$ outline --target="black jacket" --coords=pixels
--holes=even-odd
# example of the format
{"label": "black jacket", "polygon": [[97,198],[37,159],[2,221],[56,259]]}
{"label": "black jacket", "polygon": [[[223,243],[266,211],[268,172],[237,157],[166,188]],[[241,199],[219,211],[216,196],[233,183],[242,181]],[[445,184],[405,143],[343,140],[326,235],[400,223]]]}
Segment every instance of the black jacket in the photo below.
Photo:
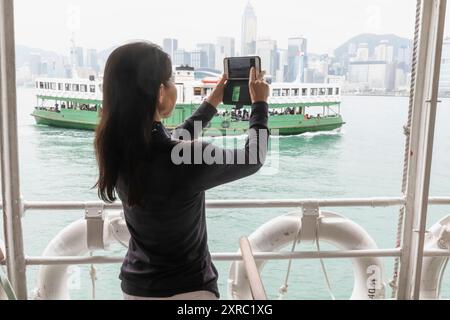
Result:
{"label": "black jacket", "polygon": [[[145,196],[142,206],[127,207],[126,179],[119,177],[116,190],[124,205],[125,218],[131,235],[128,251],[121,269],[122,290],[127,294],[144,297],[168,297],[178,294],[195,291],[206,290],[214,293],[219,297],[217,284],[218,274],[211,260],[207,242],[207,233],[205,213],[205,190],[252,175],[263,166],[268,145],[268,105],[262,101],[253,105],[249,125],[250,129],[245,148],[234,150],[223,149],[198,140],[182,141],[174,139],[162,123],[156,122],[153,129],[151,153],[143,176]],[[194,121],[200,121],[204,129],[218,111],[205,101],[191,117],[184,122],[175,132],[183,129],[194,137]],[[194,159],[194,154],[198,149],[225,160],[213,164],[204,159]],[[178,163],[173,160],[172,153],[182,155],[184,159],[190,158],[190,163]],[[252,148],[260,151],[258,156],[251,152]],[[245,158],[246,163],[237,164],[237,160]],[[192,154],[186,154],[190,149]]]}

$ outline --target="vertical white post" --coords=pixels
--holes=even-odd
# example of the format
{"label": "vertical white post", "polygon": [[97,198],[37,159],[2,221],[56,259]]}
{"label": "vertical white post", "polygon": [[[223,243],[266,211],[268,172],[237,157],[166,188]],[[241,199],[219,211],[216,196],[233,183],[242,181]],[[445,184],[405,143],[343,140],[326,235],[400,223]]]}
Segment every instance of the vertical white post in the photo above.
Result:
{"label": "vertical white post", "polygon": [[411,133],[410,156],[408,171],[408,179],[406,195],[405,222],[402,246],[401,266],[399,276],[398,299],[419,299],[424,244],[426,229],[429,191],[436,113],[438,101],[438,90],[446,7],[446,0],[422,0],[421,28],[420,32],[418,57]]}
{"label": "vertical white post", "polygon": [[8,276],[19,299],[27,299],[26,274],[26,266],[24,254],[23,240],[21,220],[23,209],[22,203],[20,195],[17,124],[16,103],[15,51],[14,30],[14,19],[13,0],[0,0],[0,128],[1,132],[0,141],[0,158],[2,177],[3,213],[4,233],[5,239]]}

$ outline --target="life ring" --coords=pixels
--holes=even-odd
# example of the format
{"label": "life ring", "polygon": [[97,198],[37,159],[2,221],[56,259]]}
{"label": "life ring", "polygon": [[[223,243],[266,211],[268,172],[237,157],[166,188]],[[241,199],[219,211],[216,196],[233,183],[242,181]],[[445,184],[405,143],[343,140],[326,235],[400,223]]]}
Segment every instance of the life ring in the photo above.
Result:
{"label": "life ring", "polygon": [[[80,219],[62,230],[49,244],[45,250],[43,256],[47,257],[68,256],[83,256],[92,251],[89,247],[88,240],[88,228],[86,219]],[[34,291],[34,299],[39,300],[69,300],[70,296],[68,288],[69,272],[67,265],[52,265],[50,266],[41,266],[38,273],[37,280],[37,285]],[[111,213],[104,218],[103,225],[103,245],[106,250],[113,242],[119,242],[123,244],[128,243],[130,236],[124,219],[120,213]]]}
{"label": "life ring", "polygon": [[[5,268],[2,267],[4,266],[0,266],[0,300],[15,300],[16,298],[15,294],[11,285],[11,284],[6,276]],[[0,262],[5,262],[6,258],[6,250],[4,242],[0,239]]]}
{"label": "life ring", "polygon": [[226,120],[225,120],[221,123],[221,127],[225,129],[231,128],[230,127],[230,121]]}
{"label": "life ring", "polygon": [[[443,274],[444,274],[449,258],[447,257],[426,257],[423,259],[422,272],[420,298],[425,300],[430,299],[437,300],[435,299],[440,299],[440,294]],[[430,228],[429,232],[426,234],[424,250],[432,250],[436,249],[441,250],[450,250],[450,215],[448,215]]]}
{"label": "life ring", "polygon": [[[354,222],[340,215],[329,212],[322,212],[318,224],[318,233],[319,239],[335,245],[343,250],[356,250],[377,249],[376,243],[363,228]],[[253,252],[271,252],[279,250],[293,242],[297,235],[300,223],[299,220],[301,216],[297,213],[293,213],[276,218],[263,225],[252,234],[249,238]],[[383,278],[383,262],[381,258],[375,257],[353,258],[354,285],[351,300],[385,299],[385,282]],[[243,262],[233,262],[230,268],[228,283],[228,295],[229,299],[248,300],[252,298]],[[257,259],[256,263],[259,271],[261,272],[266,262]],[[301,238],[307,241],[315,241],[315,236],[308,238]]]}

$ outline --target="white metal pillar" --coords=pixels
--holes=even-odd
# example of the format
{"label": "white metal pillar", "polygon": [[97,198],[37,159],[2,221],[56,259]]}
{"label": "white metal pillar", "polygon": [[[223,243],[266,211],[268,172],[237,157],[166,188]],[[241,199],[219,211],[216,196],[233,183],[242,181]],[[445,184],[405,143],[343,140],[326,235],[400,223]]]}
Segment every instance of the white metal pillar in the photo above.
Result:
{"label": "white metal pillar", "polygon": [[399,276],[398,299],[419,299],[424,244],[426,229],[429,191],[434,135],[438,94],[442,48],[445,21],[446,5],[446,0],[422,0],[422,9],[418,56],[411,135],[410,152],[410,158],[408,170],[408,180],[406,192],[405,222],[402,246],[401,266]]}
{"label": "white metal pillar", "polygon": [[17,123],[16,100],[15,55],[14,26],[14,19],[13,0],[0,0],[0,128],[1,132],[0,141],[0,159],[2,176],[3,216],[8,276],[12,284],[18,299],[27,299],[26,274],[26,265],[24,253],[22,227],[21,220],[23,209],[20,193],[19,163],[18,148]]}

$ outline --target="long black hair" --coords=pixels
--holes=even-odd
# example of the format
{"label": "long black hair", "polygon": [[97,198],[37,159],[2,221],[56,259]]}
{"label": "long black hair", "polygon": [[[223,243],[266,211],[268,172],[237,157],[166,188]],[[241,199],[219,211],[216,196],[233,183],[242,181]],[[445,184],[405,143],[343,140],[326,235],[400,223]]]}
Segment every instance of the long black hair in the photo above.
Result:
{"label": "long black hair", "polygon": [[103,83],[103,106],[100,123],[96,130],[95,145],[96,156],[99,170],[99,178],[96,185],[99,197],[106,202],[114,202],[116,198],[116,187],[119,176],[123,177],[127,188],[127,205],[132,206],[141,204],[143,195],[142,174],[144,163],[149,156],[152,129],[160,87],[167,84],[172,76],[172,64],[169,56],[158,46],[152,43],[142,41],[123,45],[112,52],[106,64]]}

